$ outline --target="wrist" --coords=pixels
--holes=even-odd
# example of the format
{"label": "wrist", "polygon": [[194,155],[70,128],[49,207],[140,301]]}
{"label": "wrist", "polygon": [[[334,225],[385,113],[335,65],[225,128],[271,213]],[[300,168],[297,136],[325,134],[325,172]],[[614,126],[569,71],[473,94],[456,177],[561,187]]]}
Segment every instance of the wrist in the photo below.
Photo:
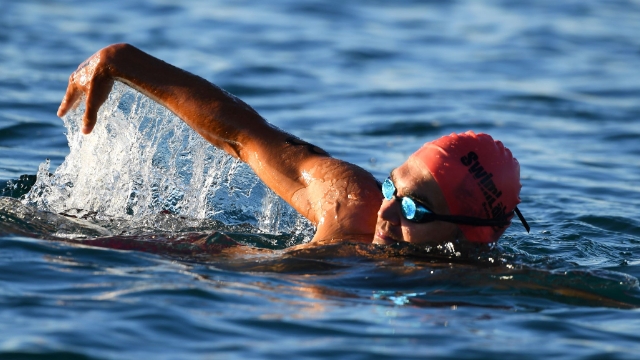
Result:
{"label": "wrist", "polygon": [[122,78],[126,78],[125,67],[121,64],[127,64],[127,62],[131,62],[135,55],[132,53],[141,51],[129,44],[125,43],[119,43],[110,45],[100,50],[99,54],[103,68],[107,75],[114,79]]}

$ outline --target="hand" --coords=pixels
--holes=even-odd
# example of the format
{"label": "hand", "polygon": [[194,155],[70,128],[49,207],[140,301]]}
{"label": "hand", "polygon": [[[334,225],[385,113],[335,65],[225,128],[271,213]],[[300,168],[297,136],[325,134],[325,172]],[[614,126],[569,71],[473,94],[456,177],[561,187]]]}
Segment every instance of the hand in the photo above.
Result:
{"label": "hand", "polygon": [[77,107],[83,94],[86,96],[86,106],[83,120],[82,132],[87,135],[92,131],[96,123],[97,117],[97,113],[100,107],[107,99],[113,85],[113,78],[110,74],[111,67],[106,59],[107,49],[101,50],[89,58],[78,67],[78,69],[71,74],[66,92],[58,110],[57,115],[60,117],[64,116],[70,109]]}

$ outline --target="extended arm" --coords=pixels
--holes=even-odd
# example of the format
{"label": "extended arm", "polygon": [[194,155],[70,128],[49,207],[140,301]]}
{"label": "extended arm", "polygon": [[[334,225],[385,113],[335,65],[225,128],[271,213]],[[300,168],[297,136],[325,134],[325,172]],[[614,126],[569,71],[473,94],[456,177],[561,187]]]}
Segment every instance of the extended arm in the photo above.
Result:
{"label": "extended arm", "polygon": [[306,143],[269,124],[254,110],[242,101],[206,80],[166,63],[128,44],[117,44],[102,49],[87,60],[71,75],[67,91],[58,111],[58,116],[63,116],[78,102],[82,95],[86,94],[86,109],[83,119],[83,133],[89,134],[97,121],[97,112],[108,96],[115,79],[121,81],[168,108],[213,145],[248,164],[265,183],[299,212],[318,226],[317,238],[331,237],[335,234],[354,235],[372,233],[375,223],[376,203],[381,201],[372,175],[357,166],[332,158],[323,150]]}

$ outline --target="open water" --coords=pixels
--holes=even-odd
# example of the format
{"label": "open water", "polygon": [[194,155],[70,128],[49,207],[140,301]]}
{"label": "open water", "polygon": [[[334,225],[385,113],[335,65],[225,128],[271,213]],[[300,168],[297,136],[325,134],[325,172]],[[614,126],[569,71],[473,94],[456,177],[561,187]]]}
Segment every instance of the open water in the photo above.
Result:
{"label": "open water", "polygon": [[[313,358],[384,359],[426,358],[443,359],[638,359],[640,352],[640,2],[636,0],[586,1],[582,0],[332,1],[288,0],[259,1],[149,0],[74,1],[0,0],[0,189],[4,197],[0,198],[0,358],[87,359]],[[529,235],[515,222],[494,250],[471,257],[457,256],[455,249],[419,249],[357,245],[329,246],[306,251],[286,252],[288,246],[307,241],[314,230],[258,182],[246,168],[209,147],[166,110],[120,84],[102,110],[97,131],[87,138],[78,134],[78,112],[60,120],[55,113],[70,73],[93,52],[113,42],[129,42],[158,57],[212,81],[248,102],[272,123],[328,150],[332,155],[360,165],[381,179],[424,142],[455,131],[488,132],[508,146],[520,161],[523,181],[521,209],[533,228]]]}

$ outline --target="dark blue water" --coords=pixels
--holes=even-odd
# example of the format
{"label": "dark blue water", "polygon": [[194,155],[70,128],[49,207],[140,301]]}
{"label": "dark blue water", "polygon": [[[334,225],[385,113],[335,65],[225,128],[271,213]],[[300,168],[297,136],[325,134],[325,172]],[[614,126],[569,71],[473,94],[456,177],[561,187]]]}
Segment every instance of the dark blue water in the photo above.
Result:
{"label": "dark blue water", "polygon": [[[521,208],[533,228],[528,235],[517,224],[508,230],[495,250],[476,259],[461,259],[443,251],[426,255],[410,249],[347,245],[292,252],[276,250],[304,240],[304,232],[265,234],[260,224],[222,223],[219,218],[160,214],[134,219],[123,205],[117,214],[92,210],[112,198],[86,197],[82,209],[66,209],[67,217],[29,207],[16,198],[0,198],[0,358],[170,358],[441,358],[548,358],[637,359],[640,352],[640,184],[640,3],[636,1],[358,1],[135,1],[4,1],[0,3],[0,187],[9,180],[13,185],[2,193],[19,197],[18,185],[31,186],[21,175],[37,175],[40,164],[50,159],[52,173],[71,151],[64,133],[72,133],[55,114],[70,74],[88,55],[113,42],[129,42],[158,57],[212,81],[245,100],[271,122],[382,178],[424,142],[455,131],[488,132],[508,146],[522,164]],[[77,173],[88,167],[120,176],[125,163],[90,163],[87,159],[68,170]],[[225,249],[229,238],[212,233],[216,230],[252,247]],[[141,100],[164,121],[170,116]],[[126,101],[114,107],[133,113]]]}

